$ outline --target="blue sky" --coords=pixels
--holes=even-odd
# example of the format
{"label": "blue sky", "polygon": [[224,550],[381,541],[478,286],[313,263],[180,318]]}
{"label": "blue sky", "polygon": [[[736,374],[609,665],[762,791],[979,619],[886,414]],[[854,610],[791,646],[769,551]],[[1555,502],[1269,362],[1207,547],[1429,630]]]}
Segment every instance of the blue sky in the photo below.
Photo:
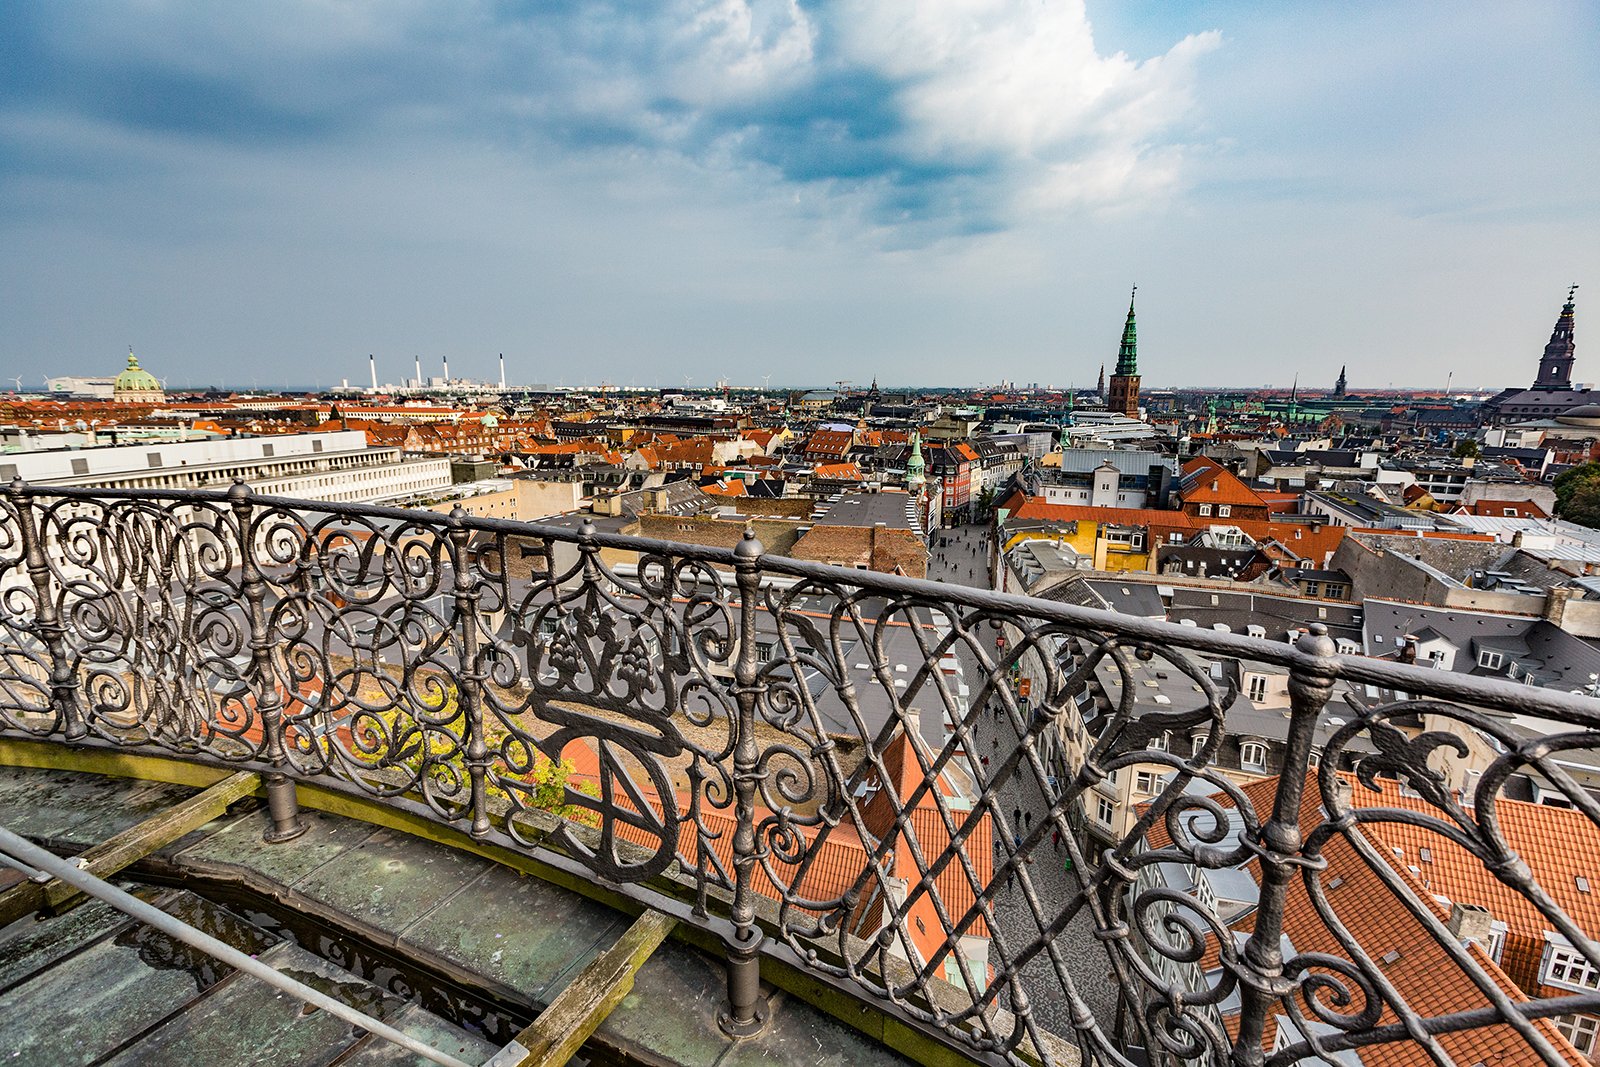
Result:
{"label": "blue sky", "polygon": [[652,5],[578,0],[95,4],[10,1],[0,17],[0,377],[113,372],[128,344],[172,384],[362,381],[372,351],[386,380],[449,356],[453,373],[490,377],[503,350],[515,381],[640,384],[881,379],[885,384],[1088,383],[1115,353],[1129,285],[1140,284],[1141,367],[1149,384],[1329,383],[1345,362],[1356,385],[1495,385],[1529,380],[1568,283],[1579,282],[1579,378],[1600,381],[1600,351],[1587,355],[1587,301],[1600,301],[1600,8],[1588,3],[1075,3],[1065,0],[674,0]]}

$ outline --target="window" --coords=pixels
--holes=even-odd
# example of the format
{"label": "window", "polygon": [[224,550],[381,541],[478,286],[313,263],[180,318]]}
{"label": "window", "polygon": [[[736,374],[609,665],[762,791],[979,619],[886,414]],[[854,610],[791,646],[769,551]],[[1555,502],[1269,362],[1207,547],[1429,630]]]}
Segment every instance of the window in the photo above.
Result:
{"label": "window", "polygon": [[1110,827],[1115,810],[1113,803],[1105,798],[1097,798],[1097,820],[1101,825]]}
{"label": "window", "polygon": [[1147,745],[1148,749],[1160,751],[1167,751],[1168,747],[1168,735],[1164,732],[1152,738]]}
{"label": "window", "polygon": [[1320,583],[1316,581],[1308,581],[1304,581],[1304,593],[1306,596],[1313,597],[1319,596],[1321,591]]}
{"label": "window", "polygon": [[1255,703],[1265,702],[1266,694],[1267,680],[1265,676],[1259,675],[1249,675],[1248,680],[1248,698]]}
{"label": "window", "polygon": [[1206,741],[1206,735],[1203,733],[1198,733],[1191,736],[1191,755],[1198,755],[1204,746]]}
{"label": "window", "polygon": [[1436,669],[1444,669],[1444,661],[1446,657],[1446,652],[1442,649],[1434,649],[1429,652],[1428,658]]}
{"label": "window", "polygon": [[1161,777],[1160,773],[1151,771],[1140,771],[1136,773],[1134,787],[1136,792],[1142,795],[1152,795],[1158,792]]}
{"label": "window", "polygon": [[1216,513],[1218,517],[1230,517],[1231,513],[1231,507],[1228,505],[1219,505],[1217,508]]}
{"label": "window", "polygon": [[1246,770],[1265,771],[1267,752],[1266,746],[1258,742],[1246,742],[1241,747],[1241,766]]}
{"label": "window", "polygon": [[1577,1051],[1586,1056],[1590,1055],[1594,1048],[1597,1030],[1600,1030],[1600,1020],[1593,1016],[1567,1015],[1552,1019],[1556,1028],[1574,1047]]}
{"label": "window", "polygon": [[1201,516],[1210,516],[1212,513],[1212,506],[1209,504],[1202,504],[1198,506],[1198,514]]}
{"label": "window", "polygon": [[1600,989],[1600,971],[1574,949],[1552,945],[1548,950],[1547,960],[1543,982],[1575,989]]}
{"label": "window", "polygon": [[1502,666],[1503,658],[1500,652],[1488,650],[1481,650],[1478,655],[1478,663],[1480,667],[1493,670],[1498,669]]}

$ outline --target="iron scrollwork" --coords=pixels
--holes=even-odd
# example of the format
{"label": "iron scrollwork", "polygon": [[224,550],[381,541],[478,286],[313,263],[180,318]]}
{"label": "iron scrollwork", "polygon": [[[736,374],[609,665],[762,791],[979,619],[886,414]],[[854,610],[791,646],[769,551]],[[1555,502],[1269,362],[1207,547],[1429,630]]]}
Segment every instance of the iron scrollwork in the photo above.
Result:
{"label": "iron scrollwork", "polygon": [[[1415,883],[1379,854],[1384,827],[1405,827],[1464,851],[1599,969],[1594,941],[1509,845],[1496,806],[1512,776],[1533,774],[1595,824],[1600,810],[1564,757],[1600,747],[1600,717],[1572,702],[1567,728],[1530,734],[1507,723],[1511,687],[1478,686],[1476,701],[1395,668],[1337,657],[1320,631],[1291,646],[769,556],[751,539],[730,551],[450,514],[260,498],[244,489],[149,494],[13,486],[0,497],[0,734],[146,749],[358,792],[564,864],[641,900],[679,903],[730,945],[730,1033],[760,1027],[754,960],[774,953],[966,1054],[993,1062],[1054,1063],[1076,1055],[1126,1065],[1133,1045],[1161,1063],[1288,1063],[1387,1042],[1407,1042],[1448,1063],[1453,1033],[1468,1025],[1509,1027],[1535,1056],[1559,1063],[1559,1038],[1507,989],[1480,984],[1491,1018],[1445,1019],[1407,1002],[1331,894],[1328,863],[1355,857],[1456,964],[1475,964]],[[1210,666],[1223,655],[1277,663],[1291,672],[1285,763],[1266,788],[1220,768],[1239,685]],[[1313,772],[1311,739],[1336,685],[1395,671],[1415,698],[1358,706],[1319,743],[1322,768],[1355,768],[1354,776]],[[1243,925],[1202,890],[1209,875],[1241,871],[1257,881],[1256,913]],[[1136,773],[1155,785],[1114,824],[1096,825],[1102,799]],[[1468,792],[1450,776],[1470,737],[1494,749]],[[1286,913],[1301,907],[1329,932],[1316,946],[1280,934]],[[1406,803],[1354,802],[1350,790],[1394,791],[1401,783]],[[1158,674],[1181,699],[1152,700],[1145,684]]]}

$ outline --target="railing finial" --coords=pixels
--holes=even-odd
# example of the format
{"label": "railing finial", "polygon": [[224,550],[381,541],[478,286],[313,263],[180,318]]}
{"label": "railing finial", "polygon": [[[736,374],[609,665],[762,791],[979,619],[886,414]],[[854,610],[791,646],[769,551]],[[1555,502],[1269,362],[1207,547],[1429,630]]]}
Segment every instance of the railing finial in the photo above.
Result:
{"label": "railing finial", "polygon": [[749,562],[758,559],[765,551],[764,545],[756,536],[752,527],[747,526],[741,539],[734,549],[735,558],[742,562]]}

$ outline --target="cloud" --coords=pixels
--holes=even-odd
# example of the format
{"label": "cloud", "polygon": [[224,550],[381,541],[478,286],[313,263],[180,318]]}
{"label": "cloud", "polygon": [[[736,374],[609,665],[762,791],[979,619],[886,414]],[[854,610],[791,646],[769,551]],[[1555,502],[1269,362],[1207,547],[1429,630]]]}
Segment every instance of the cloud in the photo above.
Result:
{"label": "cloud", "polygon": [[872,225],[928,236],[1002,229],[1039,213],[1138,202],[1173,188],[1180,176],[1182,126],[1192,113],[1197,58],[1218,43],[1214,33],[1186,37],[1161,56],[1143,61],[1098,53],[1082,2],[855,0],[678,0],[662,5],[620,5],[594,0],[519,5],[415,0],[402,6],[282,1],[267,11],[247,8],[225,14],[192,5],[58,7],[46,4],[19,14],[8,56],[16,108],[75,115],[89,123],[252,151],[327,144],[358,151],[363,139],[463,140],[511,146],[536,166],[548,151],[669,153],[703,168],[747,173],[755,183],[820,188],[822,209],[863,210]]}

